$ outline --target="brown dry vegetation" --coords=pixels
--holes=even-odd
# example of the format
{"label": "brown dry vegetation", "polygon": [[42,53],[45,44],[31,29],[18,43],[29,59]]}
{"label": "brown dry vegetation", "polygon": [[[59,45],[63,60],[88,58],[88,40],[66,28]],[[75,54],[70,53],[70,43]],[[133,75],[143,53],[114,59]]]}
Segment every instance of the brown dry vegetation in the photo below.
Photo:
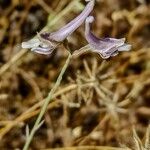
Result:
{"label": "brown dry vegetation", "polygon": [[[91,53],[84,54],[72,60],[65,74],[61,84],[53,96],[53,99],[49,106],[44,118],[45,122],[35,135],[31,144],[30,149],[34,150],[47,149],[59,147],[68,147],[68,150],[114,150],[121,146],[118,150],[125,150],[127,147],[133,150],[143,150],[141,145],[148,146],[149,140],[149,129],[146,133],[150,117],[150,4],[148,0],[97,0],[96,6],[93,13],[96,18],[93,27],[95,33],[100,37],[114,37],[119,38],[126,37],[128,42],[133,45],[131,52],[124,52],[113,58],[103,61],[97,54]],[[84,1],[76,0],[21,0],[0,0],[0,150],[6,150],[21,149],[25,141],[25,130],[27,123],[31,129],[33,125],[44,99],[52,88],[61,69],[65,61],[67,54],[64,48],[60,47],[50,56],[45,56],[36,54],[21,48],[21,42],[31,38],[37,34],[35,33],[45,27],[51,31],[57,29],[75,17],[84,7]],[[87,44],[84,37],[84,26],[81,26],[69,39],[71,50],[76,50]]]}

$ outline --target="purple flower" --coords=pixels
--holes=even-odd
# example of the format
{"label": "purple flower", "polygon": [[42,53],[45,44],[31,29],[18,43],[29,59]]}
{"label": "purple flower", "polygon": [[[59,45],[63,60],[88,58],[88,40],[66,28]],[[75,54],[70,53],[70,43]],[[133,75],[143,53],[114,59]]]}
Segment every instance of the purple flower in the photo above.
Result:
{"label": "purple flower", "polygon": [[105,59],[106,59],[112,56],[116,56],[120,51],[129,51],[131,49],[131,45],[129,44],[125,44],[125,38],[120,39],[112,38],[99,38],[94,35],[91,31],[91,24],[94,20],[94,17],[92,16],[90,16],[86,18],[85,25],[85,35],[86,39],[88,42],[92,50],[92,51],[96,52],[101,55],[102,58]]}
{"label": "purple flower", "polygon": [[48,55],[52,53],[55,48],[60,44],[58,43],[51,42],[47,40],[45,40],[38,35],[40,34],[37,34],[38,38],[35,38],[30,40],[26,42],[22,42],[22,48],[28,48],[32,50],[30,51],[33,51],[37,53],[42,54]]}
{"label": "purple flower", "polygon": [[48,55],[46,54],[51,54],[55,48],[69,36],[82,24],[89,15],[93,9],[94,8],[95,0],[85,0],[90,2],[88,2],[88,3],[82,12],[75,18],[70,22],[57,31],[52,33],[46,32],[38,34],[38,38],[29,40],[30,41],[24,42],[22,44],[22,48],[31,48],[31,50],[38,53]]}

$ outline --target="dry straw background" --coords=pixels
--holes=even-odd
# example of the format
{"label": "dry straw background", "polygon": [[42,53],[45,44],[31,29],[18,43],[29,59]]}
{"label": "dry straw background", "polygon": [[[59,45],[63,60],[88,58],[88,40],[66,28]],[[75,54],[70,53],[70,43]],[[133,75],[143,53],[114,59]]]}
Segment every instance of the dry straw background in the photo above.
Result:
{"label": "dry straw background", "polygon": [[[83,54],[72,60],[65,74],[61,84],[53,96],[53,101],[49,104],[47,112],[44,117],[45,121],[34,137],[30,147],[31,150],[50,150],[54,149],[61,150],[126,150],[150,150],[150,127],[148,127],[150,116],[150,0],[97,0],[93,14],[97,17],[93,25],[93,29],[95,34],[100,37],[114,37],[119,38],[126,37],[128,42],[133,45],[131,52],[124,52],[113,58],[103,61],[98,54],[91,53]],[[21,49],[20,43],[35,36],[37,31],[44,29],[54,31],[75,17],[84,8],[85,2],[80,0],[21,0],[0,0],[0,150],[17,150],[22,148],[26,139],[25,130],[27,123],[31,129],[33,125],[44,99],[52,88],[61,69],[66,59],[67,53],[62,45],[50,56],[39,55],[31,52],[25,49]],[[76,50],[87,44],[84,37],[84,24],[68,39],[70,44],[71,50]]]}

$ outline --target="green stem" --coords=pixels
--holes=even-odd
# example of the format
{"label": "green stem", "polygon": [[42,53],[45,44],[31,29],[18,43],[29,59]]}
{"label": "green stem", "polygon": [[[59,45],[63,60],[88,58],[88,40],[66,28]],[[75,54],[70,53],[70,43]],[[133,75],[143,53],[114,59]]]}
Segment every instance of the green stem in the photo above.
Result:
{"label": "green stem", "polygon": [[69,52],[69,54],[64,66],[63,67],[60,73],[54,86],[49,93],[46,99],[45,100],[44,104],[43,105],[36,121],[28,137],[27,138],[26,142],[23,148],[23,150],[28,150],[30,144],[35,133],[38,129],[40,126],[40,125],[42,118],[44,115],[47,109],[47,107],[52,98],[52,94],[53,95],[60,84],[63,76],[68,66],[70,61],[71,61],[72,56]]}

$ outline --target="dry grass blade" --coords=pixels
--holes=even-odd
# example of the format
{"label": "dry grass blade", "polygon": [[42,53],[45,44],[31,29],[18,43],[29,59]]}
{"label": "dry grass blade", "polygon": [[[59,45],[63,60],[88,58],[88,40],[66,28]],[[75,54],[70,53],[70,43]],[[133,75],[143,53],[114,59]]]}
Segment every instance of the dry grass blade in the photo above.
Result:
{"label": "dry grass blade", "polygon": [[[84,32],[85,28],[84,22],[72,35],[68,37],[69,44],[73,57],[61,84],[55,93],[52,94],[52,100],[48,105],[46,113],[44,117],[45,121],[40,128],[41,120],[35,129],[39,131],[34,136],[30,149],[51,150],[127,150],[150,150],[150,126],[148,127],[150,115],[150,51],[150,4],[149,0],[128,0],[124,1],[114,0],[107,0],[105,1],[95,0],[96,5],[92,14],[95,18],[92,28],[93,32],[97,37],[120,38],[125,37],[127,43],[132,45],[132,50],[103,61],[100,55],[91,52],[91,48],[87,43]],[[69,22],[83,10],[89,0],[38,0],[30,1],[8,0],[1,0],[0,3],[0,149],[22,149],[23,143],[25,143],[25,138],[29,138],[33,124],[44,102],[48,92],[52,88],[61,69],[66,59],[67,54],[62,44],[59,45],[54,53],[48,56],[45,56],[33,53],[28,53],[27,49],[20,49],[20,43],[29,39],[33,38],[37,31],[56,31]],[[136,131],[132,130],[132,126],[136,126]]]}
{"label": "dry grass blade", "polygon": [[115,147],[101,146],[79,146],[77,147],[70,147],[60,148],[56,148],[42,149],[40,150],[132,150],[128,148],[119,148]]}

